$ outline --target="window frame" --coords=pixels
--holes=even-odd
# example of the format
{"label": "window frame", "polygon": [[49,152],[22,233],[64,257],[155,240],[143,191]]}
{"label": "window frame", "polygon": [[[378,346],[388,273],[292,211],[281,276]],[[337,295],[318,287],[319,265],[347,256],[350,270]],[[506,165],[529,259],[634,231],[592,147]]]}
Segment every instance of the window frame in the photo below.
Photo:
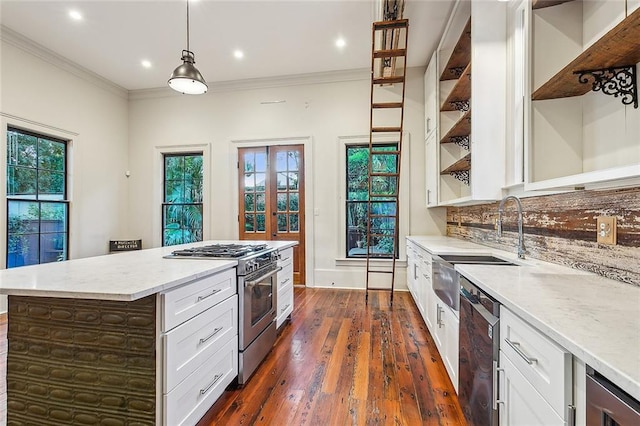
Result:
{"label": "window frame", "polygon": [[[4,245],[5,247],[5,267],[10,268],[29,265],[42,264],[42,257],[41,244],[43,235],[52,234],[54,232],[42,232],[42,221],[41,214],[43,204],[63,205],[65,213],[63,235],[64,233],[64,243],[62,251],[63,258],[59,258],[55,261],[68,260],[70,251],[70,212],[69,189],[69,168],[70,162],[69,158],[70,152],[71,140],[60,137],[50,135],[44,132],[39,132],[13,125],[7,124],[3,129],[6,143],[4,167],[5,167],[5,183],[4,187],[5,195],[5,215],[6,220]],[[9,160],[8,155],[9,143],[8,132],[14,132],[33,137],[62,144],[64,148],[64,152],[62,176],[64,180],[63,185],[63,192],[61,200],[50,200],[40,198],[39,187],[39,173],[41,169],[38,164],[39,152],[39,144],[36,148],[36,158],[35,177],[36,191],[32,198],[18,197],[9,195],[8,190],[9,181],[8,176],[8,172]],[[21,265],[9,266],[9,258],[10,254],[9,247],[10,243],[9,226],[9,207],[11,203],[37,203],[38,207],[37,232],[31,233],[37,236],[38,243],[37,258],[38,262]],[[60,234],[60,232],[55,232],[55,234]],[[43,263],[50,263],[53,261]]]}
{"label": "window frame", "polygon": [[[349,254],[353,249],[358,247],[350,247],[350,234],[352,233],[349,227],[349,218],[350,205],[365,204],[365,214],[366,216],[369,203],[368,194],[369,189],[367,180],[367,200],[349,200],[349,150],[356,149],[369,149],[369,143],[352,143],[344,145],[344,181],[343,179],[345,197],[344,198],[344,224],[343,228],[344,236],[344,255],[346,259],[366,259],[366,252],[363,254]],[[399,141],[383,141],[372,144],[375,147],[387,147],[397,151],[399,145]],[[396,232],[395,251],[394,257],[399,260],[399,245],[400,231]],[[382,200],[374,201],[374,203],[386,203],[395,204],[396,213],[398,211],[400,200]],[[396,171],[399,166],[403,158],[396,156]],[[367,158],[371,158],[370,152]],[[358,230],[357,234],[361,234]]]}
{"label": "window frame", "polygon": [[[193,150],[188,151],[162,152],[161,156],[162,160],[162,181],[161,186],[162,190],[161,215],[160,221],[161,225],[160,233],[161,243],[162,247],[168,247],[165,243],[165,231],[166,227],[165,218],[165,208],[168,206],[174,206],[178,205],[183,206],[200,206],[201,214],[201,226],[200,231],[201,239],[197,241],[192,241],[188,243],[201,242],[204,241],[205,219],[205,210],[204,212],[205,198],[204,186],[205,178],[205,151]],[[194,156],[200,156],[201,158],[202,169],[201,190],[202,198],[199,203],[188,203],[184,202],[178,203],[169,203],[166,201],[167,179],[166,159],[169,157],[192,157]],[[187,244],[187,243],[181,242],[180,244]],[[184,176],[182,180],[184,183]]]}

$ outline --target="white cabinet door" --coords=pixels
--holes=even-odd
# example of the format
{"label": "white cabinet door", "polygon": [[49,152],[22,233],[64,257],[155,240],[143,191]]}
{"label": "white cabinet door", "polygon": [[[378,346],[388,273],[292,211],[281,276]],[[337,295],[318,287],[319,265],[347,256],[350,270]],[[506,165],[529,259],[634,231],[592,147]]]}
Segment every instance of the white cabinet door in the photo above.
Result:
{"label": "white cabinet door", "polygon": [[438,155],[438,149],[437,132],[432,132],[432,134],[427,138],[425,151],[426,157],[425,177],[426,187],[426,203],[427,207],[433,207],[438,206],[438,182],[439,178]]}
{"label": "white cabinet door", "polygon": [[424,82],[425,118],[425,139],[429,137],[437,128],[438,105],[437,98],[437,86],[438,84],[437,73],[436,52],[434,52],[424,75]]}
{"label": "white cabinet door", "polygon": [[565,423],[543,398],[524,377],[511,362],[507,356],[500,352],[500,364],[503,371],[500,373],[500,385],[499,400],[503,402],[500,405],[500,424],[504,426],[517,426],[546,425],[544,426],[564,425]]}
{"label": "white cabinet door", "polygon": [[443,360],[451,381],[457,393],[458,387],[458,377],[459,343],[459,320],[452,309],[448,306],[444,305],[442,315],[444,319],[445,338],[444,343]]}

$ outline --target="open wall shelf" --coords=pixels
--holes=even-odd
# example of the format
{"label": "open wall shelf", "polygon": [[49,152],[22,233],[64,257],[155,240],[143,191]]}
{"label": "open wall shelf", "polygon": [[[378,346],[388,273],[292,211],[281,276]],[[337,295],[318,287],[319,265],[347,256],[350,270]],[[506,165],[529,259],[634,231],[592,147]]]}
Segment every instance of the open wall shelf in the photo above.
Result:
{"label": "open wall shelf", "polygon": [[465,68],[469,65],[471,57],[471,20],[470,17],[441,75],[440,81],[458,79],[461,75]]}
{"label": "open wall shelf", "polygon": [[532,9],[540,9],[548,7],[554,6],[573,1],[576,1],[574,0],[532,0]]}
{"label": "open wall shelf", "polygon": [[471,64],[468,64],[455,85],[441,106],[441,111],[467,111],[469,108],[469,104],[471,97]]}
{"label": "open wall shelf", "polygon": [[[469,148],[469,141],[471,130],[471,111],[469,110],[464,113],[464,114],[452,127],[442,139],[441,139],[440,143],[444,144],[447,143],[453,143],[463,147],[468,150]],[[466,144],[462,144],[462,142],[466,137]]]}
{"label": "open wall shelf", "polygon": [[[640,10],[639,8],[602,37],[535,91],[532,96],[532,100],[544,100],[580,96],[592,90],[592,78],[588,78],[587,84],[581,82],[580,73],[586,71],[604,71],[609,69],[633,66],[640,61]],[[587,81],[586,77],[583,81]]]}
{"label": "open wall shelf", "polygon": [[469,171],[471,168],[471,154],[467,154],[467,155],[442,171],[440,175],[449,175],[452,173],[456,172]]}

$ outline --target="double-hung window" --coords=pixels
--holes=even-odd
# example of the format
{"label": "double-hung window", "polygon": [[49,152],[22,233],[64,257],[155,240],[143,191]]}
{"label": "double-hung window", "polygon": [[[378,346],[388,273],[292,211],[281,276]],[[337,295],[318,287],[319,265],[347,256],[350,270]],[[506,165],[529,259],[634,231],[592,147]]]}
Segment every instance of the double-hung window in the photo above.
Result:
{"label": "double-hung window", "polygon": [[6,268],[65,260],[68,258],[68,228],[67,171],[67,141],[14,128],[9,127],[7,131],[7,178],[6,182],[7,206],[7,252]]}
{"label": "double-hung window", "polygon": [[[369,145],[346,145],[346,257],[351,258],[366,257],[367,249],[371,253],[392,255],[394,250],[393,236],[395,224],[394,219],[386,216],[397,214],[397,203],[394,197],[377,197],[371,202],[372,217],[369,230],[372,234],[389,236],[377,237],[368,242],[367,235],[367,213],[369,197],[369,180],[368,176],[369,160]],[[398,165],[398,155],[375,155],[375,151],[397,151],[398,143],[380,143],[373,146],[374,156],[374,172],[379,173],[396,173]],[[374,191],[378,195],[386,193],[392,194],[397,193],[397,181],[395,177],[381,176],[374,176],[372,184]]]}
{"label": "double-hung window", "polygon": [[182,153],[178,154],[164,154],[164,201],[162,206],[163,234],[163,246],[166,246],[202,241],[203,237],[203,157],[202,153]]}

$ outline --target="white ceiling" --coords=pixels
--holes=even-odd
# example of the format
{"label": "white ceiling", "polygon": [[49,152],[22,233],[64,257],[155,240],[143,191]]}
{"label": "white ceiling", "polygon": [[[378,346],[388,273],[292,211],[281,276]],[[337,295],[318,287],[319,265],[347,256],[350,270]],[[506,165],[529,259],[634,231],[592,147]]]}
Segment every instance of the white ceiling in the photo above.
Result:
{"label": "white ceiling", "polygon": [[[209,83],[259,78],[370,68],[371,24],[375,19],[379,0],[257,0],[252,1],[190,0],[190,48],[195,54],[197,67]],[[0,23],[6,27],[128,90],[164,87],[173,69],[180,64],[181,51],[186,48],[186,0],[89,0],[61,1],[0,0]],[[425,66],[442,33],[454,0],[407,0],[404,16],[410,23],[408,59],[410,66]],[[84,19],[75,22],[67,15],[71,9],[82,13]],[[341,50],[335,47],[335,40],[343,36],[347,45]],[[235,49],[243,50],[245,57],[239,61],[232,55]],[[149,60],[153,67],[147,69],[140,64],[143,59]]]}

